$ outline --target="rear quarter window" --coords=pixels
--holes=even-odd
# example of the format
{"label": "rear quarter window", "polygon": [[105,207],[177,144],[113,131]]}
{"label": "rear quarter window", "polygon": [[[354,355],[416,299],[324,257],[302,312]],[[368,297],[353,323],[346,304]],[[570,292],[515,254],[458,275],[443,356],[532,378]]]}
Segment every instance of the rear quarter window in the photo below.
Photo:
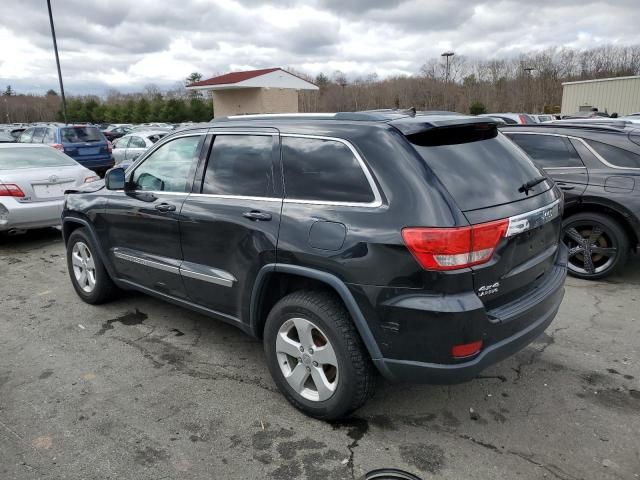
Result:
{"label": "rear quarter window", "polygon": [[617,147],[604,143],[592,140],[587,140],[588,144],[602,157],[609,163],[617,167],[630,168],[640,168],[640,155],[637,154],[625,149]]}
{"label": "rear quarter window", "polygon": [[352,150],[344,143],[337,140],[309,138],[282,137],[282,153],[284,172],[286,199],[327,202],[369,203],[374,202],[375,196],[362,166]]}

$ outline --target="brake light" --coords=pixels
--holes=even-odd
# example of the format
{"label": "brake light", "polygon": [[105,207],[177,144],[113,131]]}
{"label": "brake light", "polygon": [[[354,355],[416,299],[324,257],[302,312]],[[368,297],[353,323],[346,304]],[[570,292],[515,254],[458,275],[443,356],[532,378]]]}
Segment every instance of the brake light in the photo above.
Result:
{"label": "brake light", "polygon": [[0,183],[0,197],[2,196],[9,197],[24,198],[25,196],[24,192],[20,188],[17,184],[4,184]]}
{"label": "brake light", "polygon": [[494,221],[460,228],[403,228],[402,235],[404,242],[421,266],[427,270],[453,270],[481,264],[490,260],[499,242],[505,235],[509,226],[509,219]]}
{"label": "brake light", "polygon": [[107,145],[108,153],[112,154],[113,147],[111,142],[107,140]]}
{"label": "brake light", "polygon": [[63,145],[58,143],[53,143],[55,144],[50,145],[54,148],[60,151],[64,151],[64,147]]}
{"label": "brake light", "polygon": [[519,117],[519,123],[522,124],[527,124],[526,117],[524,115],[520,114],[518,117]]}
{"label": "brake light", "polygon": [[455,358],[464,358],[472,356],[477,354],[481,349],[483,342],[481,340],[470,343],[464,344],[456,345],[452,347],[452,356]]}

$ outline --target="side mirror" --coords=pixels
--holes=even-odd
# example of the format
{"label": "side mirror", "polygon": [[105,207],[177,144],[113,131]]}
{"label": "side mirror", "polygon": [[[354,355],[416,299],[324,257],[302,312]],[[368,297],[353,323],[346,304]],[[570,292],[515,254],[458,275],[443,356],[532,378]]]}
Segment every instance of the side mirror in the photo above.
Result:
{"label": "side mirror", "polygon": [[125,187],[125,170],[120,167],[115,167],[108,170],[105,175],[105,185],[108,190],[123,190]]}

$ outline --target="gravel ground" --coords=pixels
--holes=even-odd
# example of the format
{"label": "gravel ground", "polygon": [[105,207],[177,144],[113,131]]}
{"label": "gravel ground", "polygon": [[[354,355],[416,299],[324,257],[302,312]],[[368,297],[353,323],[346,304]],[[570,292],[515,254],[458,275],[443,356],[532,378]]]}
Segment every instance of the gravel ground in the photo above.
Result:
{"label": "gravel ground", "polygon": [[51,230],[0,240],[0,480],[48,478],[55,479],[353,479],[376,467],[403,467],[425,479],[547,478],[552,479],[639,479],[640,475],[640,258],[634,257],[624,271],[610,280],[590,283],[569,278],[562,310],[548,331],[523,352],[489,369],[475,381],[451,387],[380,384],[374,398],[350,420],[335,425],[312,420],[292,409],[277,391],[265,366],[261,344],[229,326],[140,294],[126,293],[118,301],[95,308],[79,301],[67,277],[63,245],[58,231]]}

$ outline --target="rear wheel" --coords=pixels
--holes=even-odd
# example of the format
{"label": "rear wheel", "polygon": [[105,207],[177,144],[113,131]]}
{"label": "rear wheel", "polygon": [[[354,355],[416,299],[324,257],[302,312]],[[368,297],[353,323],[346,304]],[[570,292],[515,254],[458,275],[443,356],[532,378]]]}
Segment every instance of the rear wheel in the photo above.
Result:
{"label": "rear wheel", "polygon": [[569,259],[568,268],[571,275],[580,278],[593,280],[602,278],[609,275],[626,262],[629,250],[629,240],[623,228],[618,222],[603,214],[586,212],[570,216],[563,223],[563,233],[564,241],[569,249]]}
{"label": "rear wheel", "polygon": [[83,301],[92,304],[104,303],[113,297],[117,289],[108,274],[89,236],[83,227],[72,232],[67,243],[67,264],[70,277],[74,288]]}
{"label": "rear wheel", "polygon": [[373,391],[375,382],[375,371],[357,331],[341,301],[331,293],[316,291],[298,291],[286,296],[275,305],[267,318],[264,334],[264,345],[268,365],[275,382],[290,403],[308,415],[319,419],[330,420],[344,417],[364,404]]}

